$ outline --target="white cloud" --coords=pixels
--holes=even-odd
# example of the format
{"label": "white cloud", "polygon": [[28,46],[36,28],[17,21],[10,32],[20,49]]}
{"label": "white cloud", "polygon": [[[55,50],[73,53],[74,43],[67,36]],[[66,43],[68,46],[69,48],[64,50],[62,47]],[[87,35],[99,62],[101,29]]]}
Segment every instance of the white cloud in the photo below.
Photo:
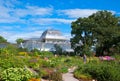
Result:
{"label": "white cloud", "polygon": [[0,32],[5,31],[9,31],[14,29],[17,30],[23,29],[19,26],[7,26],[3,25],[5,26],[0,26]]}
{"label": "white cloud", "polygon": [[28,15],[35,16],[41,16],[50,15],[52,11],[52,8],[44,8],[36,6],[27,6],[23,9],[16,9],[14,10],[14,14],[19,17],[24,17]]}
{"label": "white cloud", "polygon": [[38,16],[42,16],[51,15],[53,9],[51,7],[47,7],[47,9],[45,6],[45,8],[37,6],[23,5],[22,3],[22,8],[19,8],[15,6],[16,4],[15,3],[19,4],[21,3],[15,0],[9,0],[11,1],[6,0],[2,0],[0,4],[0,11],[1,9],[0,16],[0,23],[12,23],[16,22],[23,23],[27,22],[28,20],[25,19],[27,15],[34,17]]}
{"label": "white cloud", "polygon": [[1,0],[0,3],[1,4],[5,6],[5,7],[12,8],[16,6],[17,5],[21,5],[22,3],[18,0]]}
{"label": "white cloud", "polygon": [[21,23],[25,22],[25,21],[18,18],[12,17],[8,17],[6,18],[2,18],[0,19],[0,23],[12,23],[17,22]]}
{"label": "white cloud", "polygon": [[58,23],[69,24],[73,21],[76,21],[72,19],[67,19],[55,18],[41,18],[39,19],[31,19],[32,22],[38,23],[42,25],[49,24],[54,24]]}
{"label": "white cloud", "polygon": [[24,32],[20,33],[12,32],[7,32],[3,31],[5,32],[0,32],[0,35],[7,39],[8,43],[9,42],[15,43],[15,40],[19,38],[27,39],[30,38],[34,37],[35,38],[40,38],[41,35],[43,31],[39,31],[29,32]]}
{"label": "white cloud", "polygon": [[[93,14],[93,13],[97,13],[96,12],[101,10],[93,9],[67,9],[65,10],[58,10],[59,15],[66,15],[70,18],[76,18],[83,17],[87,17]],[[112,12],[114,14],[117,12],[110,10],[106,10]]]}
{"label": "white cloud", "polygon": [[62,15],[66,15],[71,18],[76,18],[83,17],[87,17],[94,13],[98,11],[97,9],[69,9],[65,10],[58,10],[59,14]]}
{"label": "white cloud", "polygon": [[3,17],[10,17],[9,13],[9,9],[5,7],[0,5],[0,10],[1,10],[0,14],[0,18]]}

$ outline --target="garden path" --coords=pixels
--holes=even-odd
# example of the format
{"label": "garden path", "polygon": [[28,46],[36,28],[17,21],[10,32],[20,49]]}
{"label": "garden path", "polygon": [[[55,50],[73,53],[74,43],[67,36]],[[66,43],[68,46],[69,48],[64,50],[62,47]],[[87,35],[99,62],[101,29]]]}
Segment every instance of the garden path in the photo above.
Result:
{"label": "garden path", "polygon": [[63,79],[63,81],[80,81],[78,79],[74,78],[73,73],[75,69],[76,68],[71,68],[73,69],[69,69],[68,73],[66,73],[62,75]]}
{"label": "garden path", "polygon": [[[77,67],[72,67],[74,68],[70,68],[67,73],[66,73],[62,75],[63,81],[80,81],[78,79],[74,78],[73,73],[76,68]],[[40,81],[49,81],[47,80],[41,79],[43,80]]]}

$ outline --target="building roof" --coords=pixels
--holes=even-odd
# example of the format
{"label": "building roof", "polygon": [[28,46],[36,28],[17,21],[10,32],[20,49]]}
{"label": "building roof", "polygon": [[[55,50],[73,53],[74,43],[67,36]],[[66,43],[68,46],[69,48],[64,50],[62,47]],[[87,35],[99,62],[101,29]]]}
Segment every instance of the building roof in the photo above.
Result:
{"label": "building roof", "polygon": [[60,31],[51,29],[49,29],[44,32],[43,33],[40,38],[41,40],[44,39],[56,39],[63,40],[67,40],[62,34]]}

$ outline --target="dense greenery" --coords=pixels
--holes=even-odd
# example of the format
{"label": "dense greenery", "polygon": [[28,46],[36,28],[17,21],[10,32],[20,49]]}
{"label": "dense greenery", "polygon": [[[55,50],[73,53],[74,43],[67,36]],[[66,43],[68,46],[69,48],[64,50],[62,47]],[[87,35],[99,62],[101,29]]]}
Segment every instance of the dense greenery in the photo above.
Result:
{"label": "dense greenery", "polygon": [[7,43],[7,40],[1,36],[0,37],[0,43]]}
{"label": "dense greenery", "polygon": [[[77,51],[75,52],[81,52],[81,54],[85,53],[89,55],[92,52],[90,51],[92,46],[95,46],[96,50],[95,49],[96,53],[97,54],[102,55],[106,54],[110,54],[112,52],[110,51],[119,52],[120,46],[120,40],[119,42],[120,36],[120,27],[118,17],[117,17],[110,12],[106,11],[97,11],[99,12],[95,13],[88,17],[84,18],[79,18],[74,22],[72,22],[72,26],[71,24],[72,29],[71,33],[73,37],[74,38],[71,38],[72,47]],[[78,44],[80,45],[77,45]]]}
{"label": "dense greenery", "polygon": [[[17,68],[22,68],[20,69],[26,70],[26,68],[31,72],[33,76],[32,76],[26,79],[32,80],[36,80],[39,81],[39,78],[51,79],[56,81],[60,81],[61,79],[61,73],[65,73],[69,71],[67,70],[74,67],[78,67],[77,71],[76,69],[73,75],[79,79],[88,80],[96,79],[99,81],[117,81],[120,79],[119,74],[120,70],[119,67],[119,59],[120,57],[117,53],[114,57],[116,58],[115,61],[105,61],[107,62],[101,61],[97,58],[99,57],[91,57],[87,58],[88,60],[86,64],[83,63],[83,59],[79,56],[74,56],[54,55],[50,52],[41,52],[37,50],[33,50],[32,52],[24,52],[23,49],[20,53],[20,50],[13,45],[8,45],[7,47],[3,48],[0,49],[0,77],[2,80],[0,81],[10,81],[11,79],[14,81],[17,81],[13,79],[19,79],[22,81],[28,81],[26,80],[22,80],[20,78],[22,74],[26,75],[24,77],[24,78],[29,76],[27,74],[25,71],[26,74],[24,74],[24,72],[20,72],[19,75],[16,76]],[[7,72],[10,70],[9,74],[11,75],[7,76],[5,75],[8,75],[3,72]],[[15,76],[14,77],[14,78],[11,77]],[[20,80],[16,80],[18,81]]]}
{"label": "dense greenery", "polygon": [[79,67],[78,68],[74,73],[76,75],[74,76],[80,79],[87,79],[88,80],[92,78],[97,80],[98,81],[119,81],[120,79],[120,74],[119,76],[120,72],[120,65],[118,63],[110,62],[103,62],[99,64],[100,63],[96,64],[95,61],[93,64],[92,62],[85,65],[82,65]]}
{"label": "dense greenery", "polygon": [[[42,77],[42,78],[46,78],[46,79],[54,79],[55,80],[57,79],[57,77],[60,79],[61,79],[61,75],[59,75],[59,73],[65,73],[68,72],[68,70],[70,67],[72,67],[72,66],[77,66],[79,63],[82,63],[82,60],[81,57],[78,57],[76,56],[76,57],[65,56],[63,55],[63,56],[60,56],[60,55],[55,55],[53,53],[50,52],[45,52],[45,51],[43,51],[41,52],[35,49],[35,50],[32,50],[31,52],[29,52],[25,50],[21,50],[21,48],[18,48],[14,45],[9,44],[8,46],[5,47],[5,48],[0,48],[0,73],[6,72],[7,71],[8,72],[8,70],[12,71],[13,73],[11,73],[9,72],[11,76],[9,76],[9,79],[8,76],[5,74],[5,76],[2,74],[2,75],[0,75],[0,77],[3,81],[10,81],[11,79],[19,79],[20,77],[18,75],[17,76],[15,76],[16,74],[15,72],[16,72],[16,68],[23,68],[24,69],[24,68],[28,68],[30,70],[30,72],[32,72],[32,73],[34,76],[31,77],[31,79],[29,79],[30,81],[34,79],[36,80],[39,80],[35,78],[41,78]],[[5,79],[3,80],[3,76]],[[12,80],[12,81],[16,81],[16,80]],[[21,80],[21,81],[25,81],[25,80]],[[15,72],[13,70],[15,70]],[[56,75],[54,76],[54,74]],[[14,76],[14,78],[12,78]],[[19,81],[19,80],[17,80],[17,81]],[[12,70],[11,70],[12,67]],[[22,75],[22,74],[19,74]],[[27,76],[25,75],[27,77]],[[76,62],[77,61],[77,62]],[[21,72],[20,72],[21,73]],[[18,77],[17,77],[18,76]],[[27,80],[26,80],[27,81]]]}
{"label": "dense greenery", "polygon": [[1,73],[1,80],[4,81],[26,81],[32,77],[32,73],[27,69],[23,68],[9,68],[5,70]]}

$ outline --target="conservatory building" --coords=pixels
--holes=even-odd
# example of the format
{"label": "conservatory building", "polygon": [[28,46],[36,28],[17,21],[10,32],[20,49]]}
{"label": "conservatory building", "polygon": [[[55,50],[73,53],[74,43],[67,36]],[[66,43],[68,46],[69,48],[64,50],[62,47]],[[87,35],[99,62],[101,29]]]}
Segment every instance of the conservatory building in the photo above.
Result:
{"label": "conservatory building", "polygon": [[44,31],[41,36],[40,38],[32,38],[24,41],[23,45],[22,46],[22,47],[27,48],[28,48],[29,52],[30,51],[34,49],[37,49],[41,51],[56,51],[55,46],[56,44],[60,46],[62,49],[62,51],[69,52],[73,52],[73,48],[72,50],[70,42],[68,39],[67,40],[65,36],[63,36],[61,32],[57,30],[49,29],[45,31]]}

